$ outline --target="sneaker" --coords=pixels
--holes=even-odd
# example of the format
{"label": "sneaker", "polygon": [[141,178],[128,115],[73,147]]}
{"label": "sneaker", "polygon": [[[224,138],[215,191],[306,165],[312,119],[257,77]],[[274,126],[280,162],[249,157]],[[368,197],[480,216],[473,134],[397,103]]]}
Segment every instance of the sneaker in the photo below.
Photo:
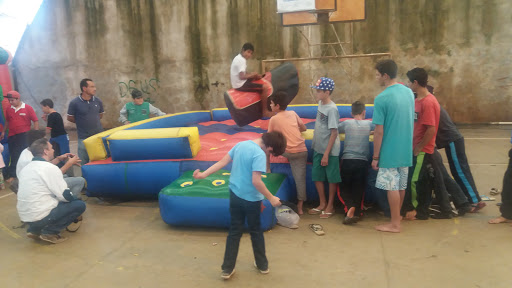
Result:
{"label": "sneaker", "polygon": [[40,239],[40,235],[38,234],[33,233],[29,232],[26,233],[28,234],[26,234],[28,238],[30,238],[34,240]]}
{"label": "sneaker", "polygon": [[468,205],[465,205],[461,207],[457,210],[459,218],[460,216],[464,216],[466,213],[470,213],[472,209],[472,206],[470,204],[466,204]]}
{"label": "sneaker", "polygon": [[70,232],[76,232],[80,227],[82,223],[83,218],[81,217],[83,216],[79,216],[76,220],[66,227],[66,230]]}
{"label": "sneaker", "polygon": [[254,267],[258,269],[259,270],[261,274],[268,274],[270,271],[268,267],[267,268],[266,270],[259,269],[257,266],[256,262],[254,262]]}
{"label": "sneaker", "polygon": [[225,280],[231,279],[229,278],[235,273],[235,269],[231,270],[233,271],[222,271],[221,275],[221,279],[222,278]]}
{"label": "sneaker", "polygon": [[55,244],[57,244],[65,241],[67,238],[62,236],[59,234],[41,234],[39,238],[44,241],[49,242]]}

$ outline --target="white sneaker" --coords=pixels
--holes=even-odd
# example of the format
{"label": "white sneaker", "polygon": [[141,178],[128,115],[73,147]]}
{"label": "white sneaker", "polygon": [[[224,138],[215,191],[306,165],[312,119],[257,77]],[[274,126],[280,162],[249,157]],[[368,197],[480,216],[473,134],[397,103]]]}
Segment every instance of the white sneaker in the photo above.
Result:
{"label": "white sneaker", "polygon": [[258,269],[259,270],[261,274],[268,274],[270,271],[268,267],[266,270],[262,270],[258,268],[256,263],[254,260],[254,267]]}

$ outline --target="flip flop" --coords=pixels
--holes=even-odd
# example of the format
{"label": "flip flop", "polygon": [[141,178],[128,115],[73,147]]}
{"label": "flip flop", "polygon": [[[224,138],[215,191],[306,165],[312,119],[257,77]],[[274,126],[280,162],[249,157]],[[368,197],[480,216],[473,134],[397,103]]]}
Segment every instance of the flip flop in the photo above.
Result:
{"label": "flip flop", "polygon": [[480,198],[484,201],[492,201],[497,200],[493,197],[490,197],[485,195],[481,195]]}
{"label": "flip flop", "polygon": [[309,209],[308,212],[309,215],[317,215],[322,213],[324,211],[316,208],[311,208],[313,209]]}
{"label": "flip flop", "polygon": [[320,224],[310,224],[309,226],[310,230],[314,232],[316,235],[321,236],[325,235],[325,231],[324,233],[323,228]]}
{"label": "flip flop", "polygon": [[319,217],[322,219],[327,219],[333,216],[334,214],[334,212],[328,212],[322,211],[322,212]]}

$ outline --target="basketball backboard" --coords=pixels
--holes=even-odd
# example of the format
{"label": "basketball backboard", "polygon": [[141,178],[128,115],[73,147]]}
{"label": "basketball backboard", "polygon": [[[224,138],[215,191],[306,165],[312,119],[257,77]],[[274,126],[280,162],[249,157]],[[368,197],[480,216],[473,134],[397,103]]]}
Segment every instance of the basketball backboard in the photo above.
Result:
{"label": "basketball backboard", "polygon": [[283,26],[308,25],[324,24],[327,23],[341,22],[360,21],[365,20],[366,16],[365,11],[365,0],[315,0],[315,11],[308,11],[285,13],[281,14]]}

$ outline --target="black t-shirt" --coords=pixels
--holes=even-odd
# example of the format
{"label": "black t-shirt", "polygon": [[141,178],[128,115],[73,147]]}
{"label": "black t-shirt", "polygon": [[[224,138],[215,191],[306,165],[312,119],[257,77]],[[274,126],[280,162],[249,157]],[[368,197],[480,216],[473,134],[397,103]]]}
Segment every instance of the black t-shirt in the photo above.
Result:
{"label": "black t-shirt", "polygon": [[47,117],[47,127],[52,129],[51,130],[51,137],[53,138],[58,136],[67,134],[64,128],[63,120],[61,116],[58,112],[52,112],[54,113],[50,113]]}
{"label": "black t-shirt", "polygon": [[458,130],[455,124],[454,124],[446,110],[445,111],[441,106],[440,111],[440,116],[439,125],[436,137],[436,145],[438,149],[444,148],[449,145],[449,143],[453,142],[463,137],[461,133]]}

